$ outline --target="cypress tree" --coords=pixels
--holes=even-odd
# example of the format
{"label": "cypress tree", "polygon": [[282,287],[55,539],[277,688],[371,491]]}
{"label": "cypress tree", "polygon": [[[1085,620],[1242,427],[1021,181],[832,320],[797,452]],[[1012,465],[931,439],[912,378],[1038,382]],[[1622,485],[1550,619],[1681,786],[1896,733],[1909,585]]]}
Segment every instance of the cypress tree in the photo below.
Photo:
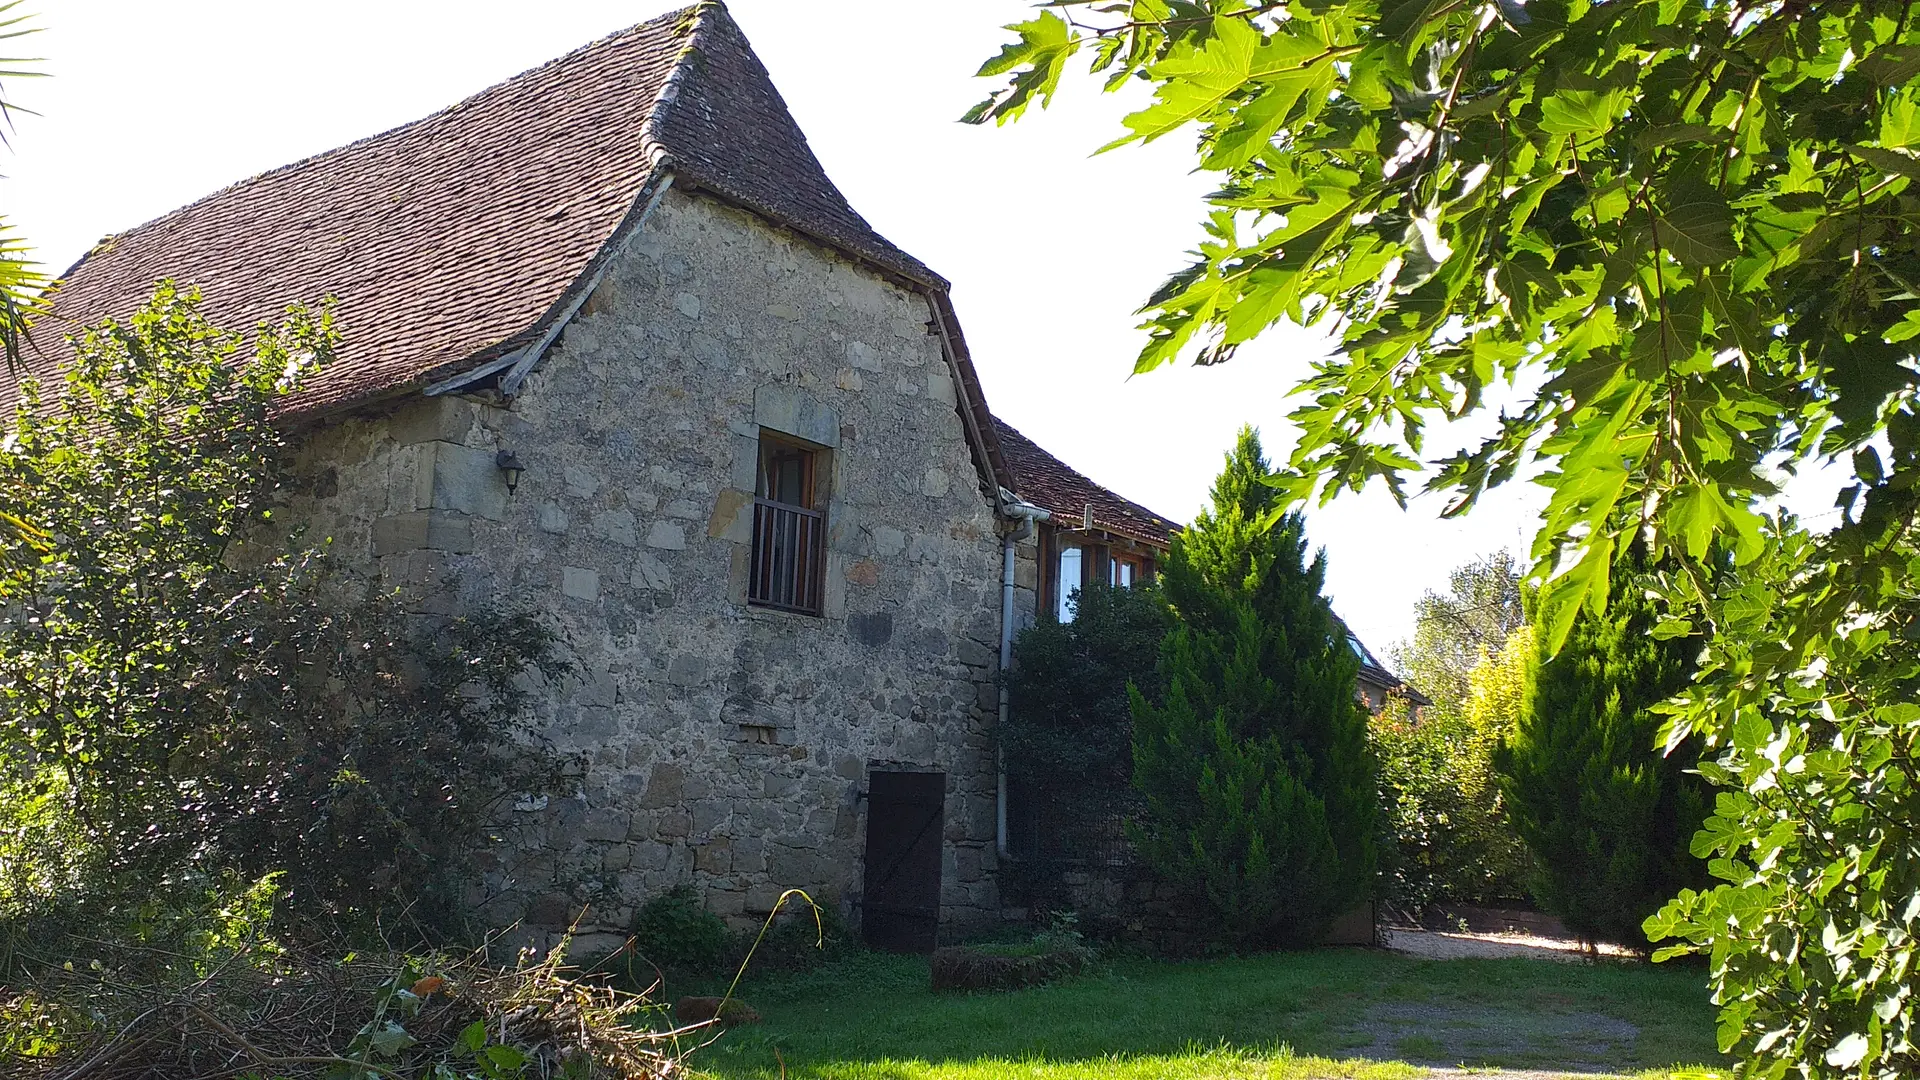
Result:
{"label": "cypress tree", "polygon": [[1535,856],[1535,900],[1586,939],[1643,944],[1642,922],[1682,889],[1703,884],[1703,866],[1687,849],[1710,807],[1701,779],[1688,774],[1698,760],[1698,746],[1691,741],[1663,756],[1656,744],[1663,718],[1648,708],[1685,688],[1698,638],[1653,638],[1661,613],[1630,574],[1622,574],[1623,584],[1603,615],[1581,612],[1557,656],[1537,652],[1531,689],[1513,733],[1496,752],[1495,763],[1515,827]]}
{"label": "cypress tree", "polygon": [[1323,594],[1325,554],[1307,559],[1303,519],[1297,514],[1276,515],[1274,490],[1263,482],[1270,472],[1255,432],[1245,428],[1212,490],[1211,507],[1174,540],[1161,581],[1177,620],[1163,647],[1160,672],[1166,695],[1158,703],[1132,692],[1134,780],[1146,806],[1134,836],[1142,852],[1166,877],[1195,886],[1209,900],[1224,936],[1240,944],[1299,944],[1318,940],[1332,919],[1368,895],[1375,867],[1375,778],[1366,735],[1367,714],[1354,695],[1359,661]]}

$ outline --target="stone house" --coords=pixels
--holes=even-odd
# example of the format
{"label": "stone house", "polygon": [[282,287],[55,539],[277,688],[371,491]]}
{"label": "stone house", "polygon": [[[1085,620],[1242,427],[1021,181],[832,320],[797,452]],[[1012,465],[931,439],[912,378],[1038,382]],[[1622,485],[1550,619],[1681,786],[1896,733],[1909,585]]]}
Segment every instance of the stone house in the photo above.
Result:
{"label": "stone house", "polygon": [[[531,608],[550,618],[580,673],[544,697],[543,728],[586,762],[578,796],[524,798],[475,895],[490,921],[556,929],[589,904],[588,928],[622,930],[644,898],[690,881],[717,913],[744,924],[793,886],[840,907],[876,945],[913,949],[1004,917],[995,872],[1006,843],[1005,797],[992,741],[1005,636],[1051,597],[1037,567],[1079,537],[1088,567],[1133,565],[1146,576],[1170,524],[1132,525],[1082,488],[1051,488],[1023,464],[1038,450],[989,414],[945,280],[874,232],[828,179],[740,30],[720,4],[707,1],[619,32],[415,122],[252,178],[102,242],[65,275],[55,314],[80,323],[128,313],[163,276],[201,288],[214,321],[241,328],[275,316],[286,303],[336,298],[343,349],[296,402],[307,487],[293,516],[330,539],[337,558],[437,614],[485,603]],[[57,367],[62,344],[35,363]]]}

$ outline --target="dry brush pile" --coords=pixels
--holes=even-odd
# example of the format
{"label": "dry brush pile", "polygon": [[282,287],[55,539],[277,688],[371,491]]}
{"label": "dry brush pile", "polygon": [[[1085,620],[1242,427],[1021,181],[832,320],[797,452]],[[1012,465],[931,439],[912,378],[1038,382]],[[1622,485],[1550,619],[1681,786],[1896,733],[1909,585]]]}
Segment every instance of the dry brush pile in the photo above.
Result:
{"label": "dry brush pile", "polygon": [[109,962],[60,966],[0,992],[0,1075],[16,1080],[210,1080],[242,1076],[276,1080],[489,1080],[528,1077],[580,1080],[667,1080],[685,1075],[685,1056],[707,1033],[707,1024],[672,1028],[648,997],[615,989],[563,966],[561,948],[542,957],[528,952],[512,967],[489,966],[484,950],[464,956],[354,956],[330,961],[281,950],[244,947],[213,963],[155,950],[132,950]]}

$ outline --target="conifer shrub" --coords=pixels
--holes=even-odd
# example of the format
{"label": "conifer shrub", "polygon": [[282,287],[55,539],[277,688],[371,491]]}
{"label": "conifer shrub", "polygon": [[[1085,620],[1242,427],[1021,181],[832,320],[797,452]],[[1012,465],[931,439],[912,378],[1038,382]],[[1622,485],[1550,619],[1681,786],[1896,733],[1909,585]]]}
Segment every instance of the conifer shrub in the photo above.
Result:
{"label": "conifer shrub", "polygon": [[1540,651],[1530,693],[1515,730],[1494,755],[1514,825],[1534,855],[1533,891],[1539,904],[1586,938],[1638,945],[1646,943],[1641,924],[1683,888],[1703,883],[1705,867],[1688,848],[1711,806],[1704,782],[1692,774],[1700,749],[1692,739],[1663,755],[1658,748],[1663,717],[1649,709],[1687,686],[1700,641],[1694,636],[1655,636],[1662,619],[1658,607],[1629,576],[1601,616],[1582,611],[1557,656]]}
{"label": "conifer shrub", "polygon": [[1244,428],[1212,492],[1211,507],[1174,540],[1161,581],[1176,621],[1163,647],[1159,671],[1167,689],[1158,701],[1135,689],[1132,695],[1134,782],[1146,805],[1134,831],[1135,844],[1162,874],[1204,896],[1220,936],[1238,945],[1301,944],[1317,941],[1335,917],[1369,895],[1376,865],[1376,771],[1368,746],[1366,710],[1354,698],[1359,661],[1323,594],[1325,555],[1307,558],[1303,519],[1295,513],[1276,517],[1275,490],[1263,481],[1271,474],[1255,432]]}

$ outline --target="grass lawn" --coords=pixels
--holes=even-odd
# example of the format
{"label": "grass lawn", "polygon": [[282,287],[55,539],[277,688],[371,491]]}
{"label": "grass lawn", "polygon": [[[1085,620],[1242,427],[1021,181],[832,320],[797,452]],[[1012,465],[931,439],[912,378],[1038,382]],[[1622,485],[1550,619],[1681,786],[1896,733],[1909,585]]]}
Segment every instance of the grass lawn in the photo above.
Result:
{"label": "grass lawn", "polygon": [[1374,950],[1342,950],[1175,963],[1124,959],[1055,986],[1000,994],[931,994],[925,958],[860,954],[801,976],[773,976],[740,991],[765,1022],[730,1030],[694,1059],[695,1068],[723,1080],[1037,1080],[1235,1080],[1351,1077],[1357,1080],[1413,1080],[1434,1066],[1654,1075],[1715,1060],[1712,1018],[1700,969],[1570,965],[1523,959],[1426,961]]}

